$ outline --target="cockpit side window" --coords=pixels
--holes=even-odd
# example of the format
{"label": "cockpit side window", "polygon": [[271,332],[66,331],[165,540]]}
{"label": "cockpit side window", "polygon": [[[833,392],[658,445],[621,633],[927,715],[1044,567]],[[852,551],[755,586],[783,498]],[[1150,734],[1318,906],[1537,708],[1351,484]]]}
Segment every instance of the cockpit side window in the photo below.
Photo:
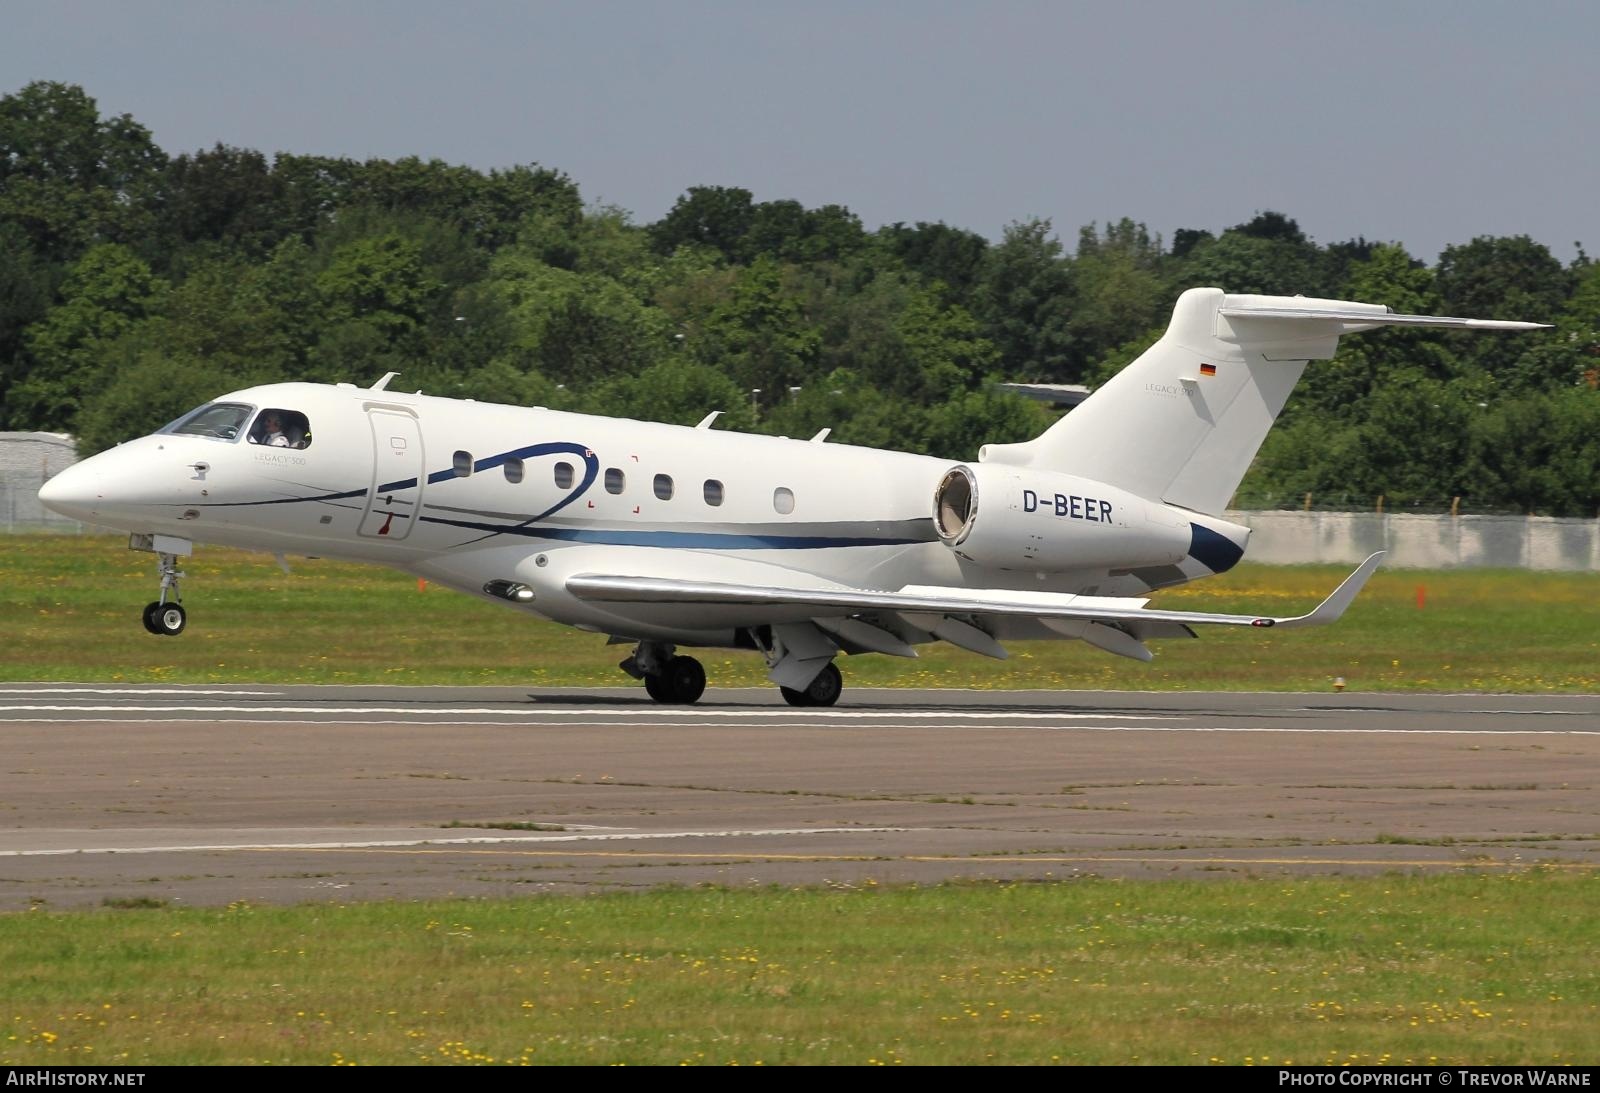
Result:
{"label": "cockpit side window", "polygon": [[232,441],[239,437],[243,426],[253,410],[250,405],[230,403],[213,403],[201,407],[166,427],[161,431],[179,435],[192,435]]}
{"label": "cockpit side window", "polygon": [[303,413],[294,410],[269,407],[261,411],[249,432],[250,443],[267,446],[303,449],[310,446],[312,437],[309,421]]}

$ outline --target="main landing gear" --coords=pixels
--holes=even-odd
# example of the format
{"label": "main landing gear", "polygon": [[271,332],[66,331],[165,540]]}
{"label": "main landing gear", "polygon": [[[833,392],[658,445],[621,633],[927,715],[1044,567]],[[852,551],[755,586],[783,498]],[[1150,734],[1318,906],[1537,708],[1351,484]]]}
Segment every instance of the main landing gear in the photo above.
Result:
{"label": "main landing gear", "polygon": [[[675,646],[665,643],[644,641],[639,643],[634,652],[618,665],[624,672],[642,681],[649,696],[658,703],[687,705],[696,703],[703,695],[706,684],[705,668],[694,658],[675,654]],[[779,690],[786,702],[793,707],[831,707],[838,701],[843,689],[842,677],[838,668],[830,660],[802,690],[780,685]]]}
{"label": "main landing gear", "polygon": [[153,634],[164,636],[178,636],[186,627],[186,612],[182,605],[178,585],[179,580],[185,576],[177,567],[178,556],[168,553],[158,553],[161,580],[159,598],[146,606],[143,612],[143,623],[146,630]]}
{"label": "main landing gear", "polygon": [[628,674],[643,680],[647,692],[657,703],[690,705],[696,703],[704,693],[706,681],[705,669],[696,658],[674,654],[674,646],[665,643],[641,642],[632,655],[620,663],[619,667]]}
{"label": "main landing gear", "polygon": [[842,692],[842,677],[838,668],[830,662],[803,691],[780,685],[779,689],[784,699],[789,705],[797,707],[830,707],[836,703]]}

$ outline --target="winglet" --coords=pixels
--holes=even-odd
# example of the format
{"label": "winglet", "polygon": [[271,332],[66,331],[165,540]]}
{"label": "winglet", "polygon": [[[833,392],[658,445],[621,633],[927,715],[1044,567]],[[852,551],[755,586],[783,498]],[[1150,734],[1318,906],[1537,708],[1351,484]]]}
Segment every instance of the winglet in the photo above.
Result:
{"label": "winglet", "polygon": [[1324,625],[1336,621],[1345,611],[1380,564],[1387,552],[1380,551],[1371,555],[1351,574],[1317,607],[1309,613],[1298,617],[1274,619],[1268,624],[1288,628]]}

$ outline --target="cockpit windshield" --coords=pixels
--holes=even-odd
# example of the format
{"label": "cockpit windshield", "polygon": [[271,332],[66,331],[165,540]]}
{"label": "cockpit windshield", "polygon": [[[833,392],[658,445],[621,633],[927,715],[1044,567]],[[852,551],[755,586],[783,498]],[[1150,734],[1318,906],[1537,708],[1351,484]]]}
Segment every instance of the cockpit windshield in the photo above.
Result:
{"label": "cockpit windshield", "polygon": [[204,406],[180,419],[162,431],[182,435],[193,435],[230,440],[236,440],[253,409],[250,405],[230,403],[215,403]]}

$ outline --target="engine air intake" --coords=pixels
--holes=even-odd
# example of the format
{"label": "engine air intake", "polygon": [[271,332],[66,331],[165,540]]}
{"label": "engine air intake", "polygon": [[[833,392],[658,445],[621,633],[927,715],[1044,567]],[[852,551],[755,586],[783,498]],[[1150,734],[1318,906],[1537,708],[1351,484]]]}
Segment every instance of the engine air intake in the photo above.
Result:
{"label": "engine air intake", "polygon": [[953,546],[961,542],[969,531],[976,504],[976,484],[970,471],[965,466],[958,466],[946,473],[936,489],[934,497],[934,519],[937,533],[946,544]]}

